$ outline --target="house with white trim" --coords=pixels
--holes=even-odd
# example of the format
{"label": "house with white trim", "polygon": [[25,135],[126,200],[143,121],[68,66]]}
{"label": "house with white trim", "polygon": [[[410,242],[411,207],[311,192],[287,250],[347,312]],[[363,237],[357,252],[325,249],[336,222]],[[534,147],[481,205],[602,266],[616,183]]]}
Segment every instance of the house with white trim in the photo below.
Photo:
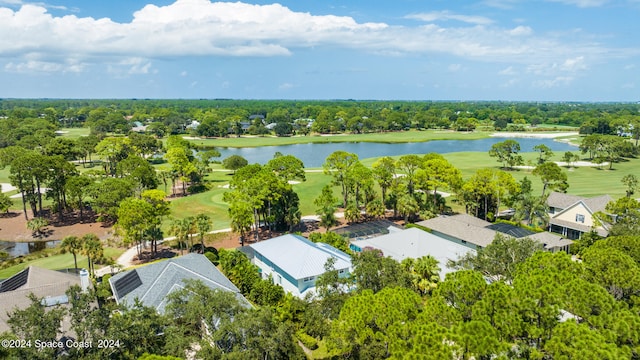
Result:
{"label": "house with white trim", "polygon": [[325,243],[314,243],[301,236],[293,234],[287,234],[274,238],[249,245],[245,252],[249,252],[249,256],[254,264],[260,269],[261,275],[264,279],[271,278],[274,283],[281,286],[286,291],[300,298],[304,298],[309,293],[314,294],[316,281],[320,275],[325,274],[325,265],[330,258],[335,259],[334,267],[339,273],[339,277],[348,277],[352,270],[351,256]]}
{"label": "house with white trim", "polygon": [[116,303],[130,307],[134,305],[136,299],[146,306],[153,307],[160,313],[164,313],[167,302],[167,294],[185,288],[185,280],[199,280],[206,286],[210,288],[234,293],[241,303],[249,304],[235,285],[227,278],[204,255],[193,253],[185,255],[150,264],[131,270],[119,273],[110,278],[109,281]]}
{"label": "house with white trim", "polygon": [[607,204],[613,199],[609,195],[605,195],[589,198],[555,192],[551,192],[547,200],[547,204],[549,207],[549,231],[560,234],[564,237],[570,239],[579,239],[585,233],[595,230],[598,235],[605,237],[609,234],[609,224],[604,223],[596,225],[593,218],[593,214],[597,212],[604,212]]}

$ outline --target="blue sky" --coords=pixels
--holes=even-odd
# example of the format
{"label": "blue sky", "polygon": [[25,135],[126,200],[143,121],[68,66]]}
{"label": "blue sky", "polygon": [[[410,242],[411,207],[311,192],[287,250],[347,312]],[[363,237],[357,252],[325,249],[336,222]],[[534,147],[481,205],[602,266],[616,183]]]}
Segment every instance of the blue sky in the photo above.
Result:
{"label": "blue sky", "polygon": [[576,101],[640,101],[640,0],[494,0],[460,1],[397,0],[393,1],[335,0],[212,2],[208,0],[111,0],[107,1],[65,0],[46,2],[0,0],[0,98],[175,98],[451,100]]}

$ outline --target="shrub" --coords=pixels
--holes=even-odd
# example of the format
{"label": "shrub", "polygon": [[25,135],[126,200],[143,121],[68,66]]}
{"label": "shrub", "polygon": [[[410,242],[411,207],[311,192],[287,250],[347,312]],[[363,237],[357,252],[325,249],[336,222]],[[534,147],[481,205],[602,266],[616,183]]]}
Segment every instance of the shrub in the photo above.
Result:
{"label": "shrub", "polygon": [[296,337],[301,341],[304,346],[311,350],[314,350],[318,348],[317,340],[314,338],[305,333],[305,332],[301,330],[296,333]]}
{"label": "shrub", "polygon": [[205,251],[204,254],[205,258],[206,256],[212,264],[216,266],[219,264],[219,259],[218,254],[210,251]]}

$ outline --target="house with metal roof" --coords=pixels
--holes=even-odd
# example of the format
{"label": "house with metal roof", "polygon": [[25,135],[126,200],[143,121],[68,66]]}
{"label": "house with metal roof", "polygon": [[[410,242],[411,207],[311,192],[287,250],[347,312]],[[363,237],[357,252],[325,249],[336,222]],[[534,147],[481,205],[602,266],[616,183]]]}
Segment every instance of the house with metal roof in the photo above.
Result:
{"label": "house with metal roof", "polygon": [[443,280],[446,274],[455,270],[446,267],[449,260],[457,260],[468,253],[475,253],[475,250],[470,247],[457,243],[436,235],[417,228],[409,228],[404,230],[394,231],[384,235],[364,239],[354,240],[350,242],[350,249],[356,252],[360,252],[367,248],[373,248],[382,251],[383,255],[390,257],[399,262],[407,258],[419,258],[428,255],[434,257],[438,261],[440,269],[440,278]]}
{"label": "house with metal roof", "polygon": [[609,232],[609,224],[604,223],[596,225],[593,219],[593,214],[600,211],[604,212],[607,204],[613,199],[609,195],[605,195],[589,198],[555,192],[551,192],[547,200],[547,204],[549,208],[549,231],[560,234],[569,239],[579,239],[584,233],[588,233],[593,229],[601,236],[606,237]]}
{"label": "house with metal roof", "polygon": [[443,215],[430,219],[419,222],[417,224],[431,230],[433,234],[476,250],[487,246],[492,243],[497,234],[514,238],[523,238],[527,237],[537,241],[542,244],[544,249],[551,252],[563,251],[568,252],[573,241],[557,234],[553,234],[549,232],[536,233],[516,226],[504,223],[492,223],[472,216],[467,214],[458,214],[450,216]]}
{"label": "house with metal roof", "polygon": [[0,311],[0,333],[11,330],[7,322],[8,318],[7,312],[11,312],[15,309],[25,309],[31,305],[31,301],[27,295],[33,294],[37,297],[42,299],[42,304],[46,306],[52,306],[66,304],[68,303],[66,292],[72,286],[77,285],[87,289],[89,285],[88,272],[84,269],[84,279],[74,273],[68,273],[31,266],[0,283],[0,304],[2,308]]}
{"label": "house with metal roof", "polygon": [[186,255],[150,264],[114,275],[109,280],[116,302],[128,306],[133,306],[136,298],[146,306],[153,307],[160,313],[164,313],[168,293],[184,288],[186,280],[199,280],[210,288],[234,293],[243,302],[248,303],[237,287],[216,268],[204,255],[192,253]]}
{"label": "house with metal roof", "polygon": [[330,258],[335,259],[334,267],[339,273],[339,277],[348,277],[352,270],[351,257],[345,253],[325,243],[314,243],[301,236],[292,234],[288,234],[253,244],[248,246],[251,250],[250,257],[253,263],[259,267],[262,277],[266,279],[270,277],[274,283],[282,286],[284,290],[298,297],[303,298],[309,293],[314,294],[316,281],[319,276],[325,273],[325,265]]}

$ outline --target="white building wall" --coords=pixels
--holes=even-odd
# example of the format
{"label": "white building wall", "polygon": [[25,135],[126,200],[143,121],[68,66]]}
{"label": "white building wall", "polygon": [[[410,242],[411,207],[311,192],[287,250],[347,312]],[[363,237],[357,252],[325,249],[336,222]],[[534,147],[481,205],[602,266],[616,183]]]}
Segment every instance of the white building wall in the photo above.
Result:
{"label": "white building wall", "polygon": [[[286,291],[297,297],[302,297],[298,288],[298,284],[293,284],[289,281],[283,276],[277,272],[272,268],[260,260],[254,257],[253,261],[255,265],[261,269],[262,279],[268,279],[270,274],[274,283],[281,286]],[[299,280],[300,283],[303,280]]]}

